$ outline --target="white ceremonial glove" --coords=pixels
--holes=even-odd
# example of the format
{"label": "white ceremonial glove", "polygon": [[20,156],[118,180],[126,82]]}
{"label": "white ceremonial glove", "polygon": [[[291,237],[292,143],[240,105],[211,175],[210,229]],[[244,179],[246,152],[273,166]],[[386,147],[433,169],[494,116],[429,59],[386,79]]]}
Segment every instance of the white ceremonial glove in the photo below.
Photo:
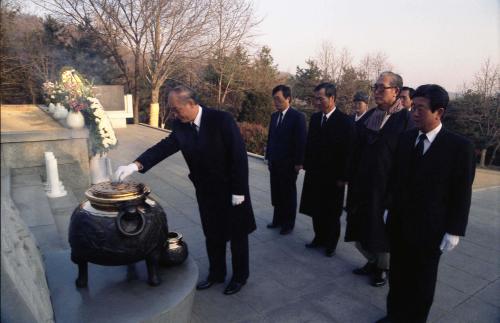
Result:
{"label": "white ceremonial glove", "polygon": [[447,233],[444,234],[440,247],[440,250],[443,251],[450,251],[453,249],[458,245],[459,241],[459,236],[452,235]]}
{"label": "white ceremonial glove", "polygon": [[125,178],[138,171],[138,167],[136,163],[132,163],[126,166],[119,166],[117,169],[114,174],[114,179],[115,181],[122,182]]}
{"label": "white ceremonial glove", "polygon": [[243,203],[245,199],[245,196],[243,195],[232,195],[232,205],[234,206],[239,205]]}
{"label": "white ceremonial glove", "polygon": [[387,220],[388,212],[387,208],[384,212],[383,217],[384,224],[386,224]]}

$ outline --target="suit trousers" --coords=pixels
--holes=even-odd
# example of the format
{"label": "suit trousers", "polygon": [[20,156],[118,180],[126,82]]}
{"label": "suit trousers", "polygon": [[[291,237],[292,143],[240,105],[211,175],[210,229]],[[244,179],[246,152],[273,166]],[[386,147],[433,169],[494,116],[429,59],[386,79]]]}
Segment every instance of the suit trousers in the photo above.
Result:
{"label": "suit trousers", "polygon": [[331,192],[329,199],[324,201],[324,205],[318,213],[312,215],[313,228],[315,233],[314,241],[319,244],[329,249],[335,250],[339,239],[341,226],[340,219],[343,210],[344,194],[344,187],[341,188],[335,187]]}
{"label": "suit trousers", "polygon": [[437,246],[432,250],[424,248],[420,246],[414,246],[399,240],[397,241],[391,241],[391,250],[389,284],[390,287],[387,299],[387,313],[392,322],[419,323],[426,322],[433,301],[440,257],[441,253]]}
{"label": "suit trousers", "polygon": [[355,246],[366,259],[371,263],[375,263],[378,269],[389,270],[390,262],[390,254],[386,252],[376,252],[378,253],[371,252],[363,248],[361,243],[356,241]]}
{"label": "suit trousers", "polygon": [[294,229],[297,209],[297,191],[296,187],[297,173],[293,168],[289,169],[279,169],[279,165],[271,165],[270,176],[272,200],[274,208],[272,224],[281,226],[284,229]]}
{"label": "suit trousers", "polygon": [[[231,250],[232,262],[232,269],[233,275],[231,280],[238,282],[246,282],[249,276],[249,256],[248,235],[241,235],[243,236],[234,237],[229,241]],[[209,262],[209,274],[208,279],[215,281],[223,281],[226,275],[226,242],[224,239],[210,238],[207,237],[206,241],[206,245]]]}

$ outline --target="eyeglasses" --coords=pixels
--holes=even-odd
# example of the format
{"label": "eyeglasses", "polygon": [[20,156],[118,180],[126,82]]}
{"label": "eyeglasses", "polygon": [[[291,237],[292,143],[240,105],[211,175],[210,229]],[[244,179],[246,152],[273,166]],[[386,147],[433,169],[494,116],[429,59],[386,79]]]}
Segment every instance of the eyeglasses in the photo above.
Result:
{"label": "eyeglasses", "polygon": [[382,84],[375,84],[370,88],[375,92],[380,90],[381,91],[387,90],[385,89],[396,88],[393,86],[387,86],[387,87]]}

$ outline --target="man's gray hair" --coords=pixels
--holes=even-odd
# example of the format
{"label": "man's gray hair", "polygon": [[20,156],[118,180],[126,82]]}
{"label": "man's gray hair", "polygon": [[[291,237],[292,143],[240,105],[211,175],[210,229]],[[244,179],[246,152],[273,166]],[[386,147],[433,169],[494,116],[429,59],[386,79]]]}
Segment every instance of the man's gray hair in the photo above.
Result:
{"label": "man's gray hair", "polygon": [[396,87],[400,90],[403,86],[403,80],[401,76],[400,75],[390,71],[383,71],[379,76],[379,78],[385,77],[386,76],[390,78],[390,86]]}
{"label": "man's gray hair", "polygon": [[199,104],[196,93],[195,94],[194,90],[187,86],[183,85],[178,85],[176,86],[170,90],[169,94],[172,93],[178,94],[178,95],[182,96],[183,99],[186,100],[192,99],[195,103]]}

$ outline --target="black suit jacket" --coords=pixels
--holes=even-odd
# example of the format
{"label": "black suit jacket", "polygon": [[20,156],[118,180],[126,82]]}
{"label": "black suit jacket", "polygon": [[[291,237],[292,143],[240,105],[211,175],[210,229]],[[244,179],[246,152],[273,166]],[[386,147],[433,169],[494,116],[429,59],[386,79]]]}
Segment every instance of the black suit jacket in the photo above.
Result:
{"label": "black suit jacket", "polygon": [[[143,165],[142,174],[164,159],[180,150],[184,157],[190,172],[189,177],[194,184],[204,233],[208,237],[231,239],[232,237],[250,233],[256,228],[249,192],[248,175],[248,160],[245,146],[238,128],[231,115],[227,113],[203,107],[199,131],[197,135],[188,123],[182,123],[178,120],[174,121],[172,133],[152,147],[147,150],[136,159]],[[241,205],[233,207],[231,203],[231,195],[245,195],[245,201]]]}
{"label": "black suit jacket", "polygon": [[426,247],[436,251],[445,233],[461,236],[465,235],[471,201],[472,185],[475,173],[475,165],[473,145],[469,140],[442,128],[429,148],[420,160],[415,157],[415,144],[418,133],[417,128],[402,134],[398,143],[390,190],[390,211],[388,222],[390,237],[396,241],[401,239],[415,246]]}
{"label": "black suit jacket", "polygon": [[280,112],[273,112],[269,126],[268,137],[266,152],[266,159],[272,164],[276,164],[285,167],[289,167],[292,171],[294,165],[302,165],[303,163],[307,132],[306,131],[306,122],[303,114],[290,107],[287,111],[279,127],[277,127],[277,123]]}
{"label": "black suit jacket", "polygon": [[305,175],[301,200],[300,212],[309,215],[327,211],[329,206],[334,207],[335,203],[330,203],[333,189],[336,189],[336,181],[346,181],[348,177],[349,167],[349,162],[355,136],[355,128],[353,120],[337,108],[328,119],[326,127],[321,128],[322,113],[318,112],[313,114],[310,119],[309,130],[307,138],[305,158],[304,163]]}

